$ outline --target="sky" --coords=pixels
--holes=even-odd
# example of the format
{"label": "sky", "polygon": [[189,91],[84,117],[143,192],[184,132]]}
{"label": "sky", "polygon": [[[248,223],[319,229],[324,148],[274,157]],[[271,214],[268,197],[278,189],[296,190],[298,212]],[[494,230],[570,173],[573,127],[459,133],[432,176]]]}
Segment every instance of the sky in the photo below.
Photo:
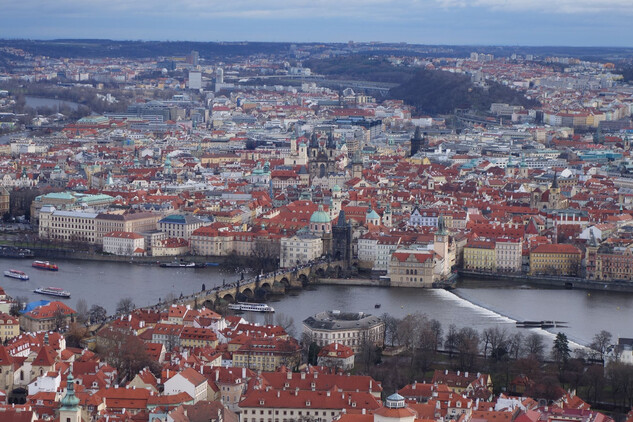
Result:
{"label": "sky", "polygon": [[57,38],[82,38],[126,40],[340,42],[357,41],[407,42],[417,44],[568,46],[633,46],[633,0],[220,0],[0,0],[0,38],[52,39]]}

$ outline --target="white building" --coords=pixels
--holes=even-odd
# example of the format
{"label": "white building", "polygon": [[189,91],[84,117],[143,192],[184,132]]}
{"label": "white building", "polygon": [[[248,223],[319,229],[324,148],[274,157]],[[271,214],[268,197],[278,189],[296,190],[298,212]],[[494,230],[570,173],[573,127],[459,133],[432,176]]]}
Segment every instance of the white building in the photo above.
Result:
{"label": "white building", "polygon": [[285,268],[306,263],[312,260],[319,258],[323,252],[323,242],[321,237],[305,232],[300,231],[292,237],[281,239],[280,258],[280,267]]}
{"label": "white building", "polygon": [[143,235],[131,232],[114,231],[106,234],[103,237],[103,251],[106,253],[110,253],[116,255],[127,256],[135,254],[142,254],[145,248],[145,239]]}
{"label": "white building", "polygon": [[200,90],[202,87],[202,76],[201,72],[197,71],[190,71],[189,74],[188,85],[189,89],[196,90]]}
{"label": "white building", "polygon": [[181,392],[184,392],[190,395],[194,400],[194,404],[202,400],[207,400],[207,387],[208,385],[207,378],[192,368],[187,368],[168,380],[164,384],[164,395],[174,395]]}
{"label": "white building", "polygon": [[497,267],[497,270],[501,271],[520,272],[522,268],[522,239],[498,238],[495,244],[495,251]]}
{"label": "white building", "polygon": [[31,396],[38,393],[43,392],[51,392],[56,393],[60,387],[61,383],[61,375],[59,371],[55,372],[50,372],[40,376],[28,385],[28,395]]}

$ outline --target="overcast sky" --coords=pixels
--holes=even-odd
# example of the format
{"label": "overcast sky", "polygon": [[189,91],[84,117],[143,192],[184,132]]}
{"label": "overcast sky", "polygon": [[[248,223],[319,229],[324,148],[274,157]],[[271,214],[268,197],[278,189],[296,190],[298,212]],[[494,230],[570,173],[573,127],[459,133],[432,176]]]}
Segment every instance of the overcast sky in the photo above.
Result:
{"label": "overcast sky", "polygon": [[368,41],[401,42],[428,44],[562,45],[567,46],[633,46],[633,0],[220,0],[0,0],[0,37],[41,39],[62,38],[98,38],[147,40],[238,41],[320,41],[329,42]]}

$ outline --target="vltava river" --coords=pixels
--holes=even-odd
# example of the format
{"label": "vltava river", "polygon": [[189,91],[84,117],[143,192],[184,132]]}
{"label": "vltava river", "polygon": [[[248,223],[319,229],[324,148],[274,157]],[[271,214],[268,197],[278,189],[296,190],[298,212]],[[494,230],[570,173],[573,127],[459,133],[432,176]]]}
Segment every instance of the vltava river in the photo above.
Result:
{"label": "vltava river", "polygon": [[[594,334],[603,329],[611,331],[615,337],[633,337],[633,294],[548,289],[466,280],[455,291],[345,286],[319,286],[287,295],[270,303],[278,312],[294,319],[296,336],[301,333],[301,321],[313,314],[328,309],[378,314],[387,313],[400,317],[418,311],[440,321],[446,332],[451,323],[458,327],[471,326],[479,331],[497,325],[511,331],[520,330],[527,334],[531,329],[551,338],[559,331],[565,332],[572,341],[584,345],[589,344]],[[0,259],[0,270],[19,269],[29,274],[30,280],[26,282],[4,277],[1,285],[10,296],[26,296],[29,300],[54,299],[31,292],[42,285],[60,287],[71,292],[72,297],[64,300],[72,308],[81,297],[90,305],[98,304],[106,308],[109,313],[113,313],[121,297],[131,297],[137,306],[153,305],[171,293],[177,296],[190,294],[201,290],[203,283],[207,289],[239,279],[240,274],[224,272],[218,267],[183,269],[161,268],[155,265],[69,260],[55,260],[60,269],[56,272],[37,270],[31,267],[32,260]],[[556,328],[548,330],[515,328],[515,322],[523,320],[555,320],[568,322],[568,328]],[[264,322],[266,317],[260,314],[244,314],[246,319]]]}

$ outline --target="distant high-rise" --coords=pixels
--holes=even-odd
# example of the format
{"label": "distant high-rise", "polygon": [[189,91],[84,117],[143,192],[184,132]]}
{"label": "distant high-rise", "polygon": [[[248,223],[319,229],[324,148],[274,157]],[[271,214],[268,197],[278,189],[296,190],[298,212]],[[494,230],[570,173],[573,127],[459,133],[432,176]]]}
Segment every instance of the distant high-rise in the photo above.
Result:
{"label": "distant high-rise", "polygon": [[223,69],[218,67],[216,70],[216,84],[223,84],[224,82],[224,74]]}
{"label": "distant high-rise", "polygon": [[199,62],[199,52],[194,50],[192,50],[190,54],[190,55],[187,56],[187,62],[195,67],[196,66],[198,66]]}
{"label": "distant high-rise", "polygon": [[189,74],[188,85],[189,89],[196,90],[200,90],[202,87],[202,81],[201,72],[197,71],[190,71]]}

